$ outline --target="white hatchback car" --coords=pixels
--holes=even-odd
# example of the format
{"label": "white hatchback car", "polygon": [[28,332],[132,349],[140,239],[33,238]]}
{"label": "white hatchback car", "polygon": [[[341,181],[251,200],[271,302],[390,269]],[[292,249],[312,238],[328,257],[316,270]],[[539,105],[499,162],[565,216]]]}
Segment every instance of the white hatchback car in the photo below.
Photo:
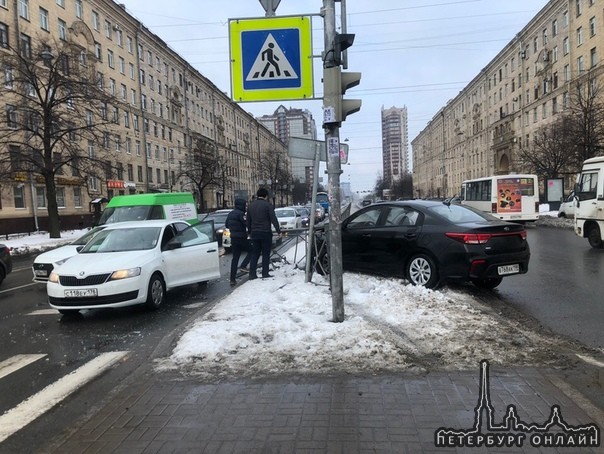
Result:
{"label": "white hatchback car", "polygon": [[220,277],[218,248],[211,222],[191,225],[183,221],[165,220],[149,220],[111,224],[92,238],[78,254],[57,263],[49,278],[47,289],[50,306],[64,314],[86,309],[120,307],[145,303],[150,309],[156,309],[165,301],[166,291],[179,286],[206,282]]}
{"label": "white hatchback car", "polygon": [[561,203],[558,213],[558,217],[574,218],[574,214],[575,210],[574,205],[574,191],[569,194],[569,195],[565,201]]}
{"label": "white hatchback car", "polygon": [[32,265],[33,281],[42,283],[46,283],[50,274],[54,268],[55,263],[75,255],[78,253],[78,248],[82,247],[97,233],[104,229],[107,225],[101,225],[93,228],[72,242],[68,244],[43,253],[36,257]]}

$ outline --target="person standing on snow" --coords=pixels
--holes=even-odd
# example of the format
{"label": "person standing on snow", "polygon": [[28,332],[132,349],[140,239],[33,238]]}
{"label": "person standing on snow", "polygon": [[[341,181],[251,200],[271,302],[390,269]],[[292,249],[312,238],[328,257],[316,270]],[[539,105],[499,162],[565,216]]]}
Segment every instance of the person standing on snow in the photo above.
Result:
{"label": "person standing on snow", "polygon": [[229,213],[225,222],[225,227],[230,230],[232,257],[230,273],[230,285],[236,285],[236,278],[239,259],[242,252],[247,252],[246,256],[241,264],[240,271],[248,272],[247,266],[250,261],[250,244],[248,238],[248,233],[245,215],[247,202],[244,199],[238,198],[235,201],[235,208]]}
{"label": "person standing on snow", "polygon": [[257,279],[257,264],[261,254],[262,256],[262,278],[273,277],[269,273],[270,255],[272,244],[272,236],[271,223],[275,228],[277,234],[281,234],[280,226],[274,211],[274,208],[267,199],[268,195],[268,190],[264,188],[260,188],[257,192],[257,199],[250,204],[247,215],[247,224],[252,242],[252,250],[250,264],[250,273],[249,280]]}

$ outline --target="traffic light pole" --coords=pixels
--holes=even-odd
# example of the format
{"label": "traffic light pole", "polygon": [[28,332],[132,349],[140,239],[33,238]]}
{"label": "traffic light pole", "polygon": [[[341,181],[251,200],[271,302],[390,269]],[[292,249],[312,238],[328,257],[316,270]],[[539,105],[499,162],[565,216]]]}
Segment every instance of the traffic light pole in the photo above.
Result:
{"label": "traffic light pole", "polygon": [[327,169],[329,188],[329,245],[330,267],[330,283],[331,287],[333,322],[343,322],[345,316],[343,298],[343,276],[341,230],[341,205],[340,176],[342,172],[340,158],[339,133],[339,124],[335,119],[335,112],[341,92],[339,88],[341,84],[327,83],[332,75],[328,69],[339,65],[338,58],[335,51],[336,32],[335,19],[335,0],[323,0],[323,5],[325,42],[323,60],[324,73],[323,71],[324,93],[323,105],[324,111],[324,123],[327,157]]}

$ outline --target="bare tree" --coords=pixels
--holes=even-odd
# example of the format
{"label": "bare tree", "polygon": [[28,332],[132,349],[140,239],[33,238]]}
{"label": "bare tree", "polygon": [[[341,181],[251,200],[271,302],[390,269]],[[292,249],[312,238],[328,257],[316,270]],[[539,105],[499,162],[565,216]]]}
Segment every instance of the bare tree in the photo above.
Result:
{"label": "bare tree", "polygon": [[576,158],[580,153],[578,144],[575,139],[575,121],[568,115],[564,115],[555,122],[539,129],[533,137],[531,142],[519,150],[518,159],[521,167],[531,173],[537,174],[541,179],[554,178],[566,173],[575,166]]}
{"label": "bare tree", "polygon": [[569,108],[567,113],[571,120],[570,124],[572,137],[576,145],[574,167],[571,171],[579,171],[584,160],[596,156],[601,153],[604,148],[604,92],[601,84],[596,77],[595,71],[589,71],[571,87]]}
{"label": "bare tree", "polygon": [[199,196],[198,207],[201,212],[208,208],[203,206],[203,195],[206,188],[217,187],[223,187],[225,172],[225,165],[224,160],[218,154],[214,142],[203,137],[199,137],[196,141],[193,150],[186,157],[182,167],[179,171],[178,178],[183,178],[189,181],[194,185]]}
{"label": "bare tree", "polygon": [[60,231],[56,177],[70,170],[71,175],[80,181],[83,186],[89,183],[90,178],[99,178],[106,174],[107,155],[95,152],[95,147],[103,142],[109,132],[108,107],[115,99],[106,93],[94,70],[95,57],[87,54],[86,50],[72,44],[46,41],[41,43],[35,49],[21,44],[21,49],[13,49],[1,58],[6,82],[0,86],[0,94],[6,102],[6,121],[0,123],[0,146],[10,151],[0,154],[0,178],[17,181],[27,175],[37,181],[43,181],[45,186],[50,238],[60,238]]}

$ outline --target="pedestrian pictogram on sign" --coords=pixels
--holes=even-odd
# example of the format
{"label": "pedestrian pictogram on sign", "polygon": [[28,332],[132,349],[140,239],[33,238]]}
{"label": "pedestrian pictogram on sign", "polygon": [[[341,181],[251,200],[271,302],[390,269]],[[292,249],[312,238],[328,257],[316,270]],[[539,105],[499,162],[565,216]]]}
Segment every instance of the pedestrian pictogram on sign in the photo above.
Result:
{"label": "pedestrian pictogram on sign", "polygon": [[274,38],[272,34],[269,33],[261,50],[253,64],[246,78],[246,82],[250,81],[261,80],[290,79],[299,79],[298,75],[289,62],[283,51]]}
{"label": "pedestrian pictogram on sign", "polygon": [[297,16],[254,19],[231,19],[230,24],[230,41],[232,96],[235,101],[264,101],[313,98],[311,17]]}

